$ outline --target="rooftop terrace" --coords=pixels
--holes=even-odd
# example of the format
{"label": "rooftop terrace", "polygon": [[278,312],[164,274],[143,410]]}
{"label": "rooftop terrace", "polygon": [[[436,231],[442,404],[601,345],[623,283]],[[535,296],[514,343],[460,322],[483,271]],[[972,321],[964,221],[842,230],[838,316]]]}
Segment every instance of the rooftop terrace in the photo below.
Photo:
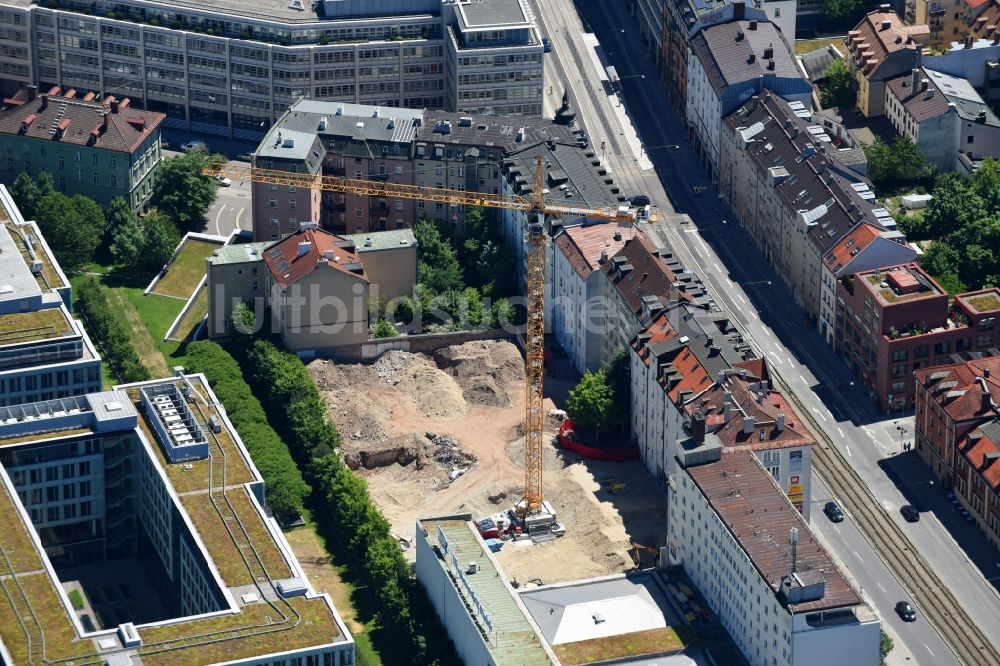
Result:
{"label": "rooftop terrace", "polygon": [[978,313],[987,313],[1000,311],[1000,288],[993,288],[993,289],[959,295],[955,297],[973,312]]}
{"label": "rooftop terrace", "polygon": [[[84,396],[98,421],[100,410],[125,396],[133,405],[124,404],[113,412],[139,417],[134,431],[146,452],[166,474],[179,505],[189,519],[236,606],[218,613],[138,626],[140,646],[126,650],[110,630],[82,637],[82,627],[71,614],[69,602],[38,542],[38,535],[10,485],[6,472],[0,474],[0,575],[7,594],[0,595],[0,637],[16,665],[71,660],[74,666],[105,664],[112,654],[137,656],[145,666],[200,666],[350,640],[327,596],[283,596],[278,582],[301,576],[285,554],[291,551],[272,522],[264,516],[253,491],[260,478],[249,461],[243,447],[200,376],[191,376],[192,401],[187,403],[194,418],[209,440],[208,458],[193,463],[167,464],[147,418],[138,407],[140,389],[163,381],[119,387],[120,391]],[[23,443],[38,443],[83,434],[79,428],[64,428],[31,434]],[[215,434],[207,424],[213,414],[220,420],[222,430]],[[0,448],[24,438],[0,439]],[[100,646],[98,640],[113,640],[114,648]],[[56,419],[57,412],[48,409],[44,418]],[[182,379],[164,380],[179,386]]]}
{"label": "rooftop terrace", "polygon": [[877,296],[882,303],[889,304],[912,301],[942,295],[946,293],[920,269],[914,265],[910,265],[886,270],[881,270],[860,274],[868,285],[869,290]]}

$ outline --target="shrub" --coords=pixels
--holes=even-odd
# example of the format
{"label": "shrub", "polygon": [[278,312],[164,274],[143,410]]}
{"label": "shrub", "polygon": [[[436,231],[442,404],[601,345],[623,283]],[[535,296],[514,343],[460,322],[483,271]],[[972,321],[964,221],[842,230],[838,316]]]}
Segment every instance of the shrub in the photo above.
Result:
{"label": "shrub", "polygon": [[219,399],[225,407],[229,418],[239,434],[265,482],[267,504],[276,515],[286,518],[302,512],[304,500],[310,490],[290,454],[289,449],[270,425],[260,403],[254,396],[249,385],[244,380],[239,365],[229,353],[214,341],[198,341],[188,347],[188,365],[192,371],[203,373]]}
{"label": "shrub", "polygon": [[92,336],[101,348],[106,361],[121,381],[127,383],[150,379],[149,371],[143,365],[130,339],[128,331],[120,318],[112,311],[107,299],[105,288],[92,277],[82,282],[77,290],[76,307],[84,319]]}

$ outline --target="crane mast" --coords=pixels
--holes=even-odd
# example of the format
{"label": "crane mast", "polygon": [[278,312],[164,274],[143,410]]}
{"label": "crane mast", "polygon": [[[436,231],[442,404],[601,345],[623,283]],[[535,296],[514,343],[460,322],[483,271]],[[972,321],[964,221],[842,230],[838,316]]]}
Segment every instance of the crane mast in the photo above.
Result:
{"label": "crane mast", "polygon": [[546,215],[583,216],[634,222],[636,213],[627,208],[593,208],[546,204],[544,200],[544,180],[542,160],[540,155],[537,159],[531,197],[460,191],[441,188],[268,169],[256,166],[215,163],[205,166],[202,173],[207,176],[222,177],[259,183],[300,187],[333,192],[351,193],[359,196],[413,199],[457,205],[474,206],[522,211],[526,213],[528,242],[526,281],[526,310],[525,351],[526,355],[525,410],[525,483],[523,500],[517,504],[518,513],[524,518],[543,509],[544,343],[545,325]]}

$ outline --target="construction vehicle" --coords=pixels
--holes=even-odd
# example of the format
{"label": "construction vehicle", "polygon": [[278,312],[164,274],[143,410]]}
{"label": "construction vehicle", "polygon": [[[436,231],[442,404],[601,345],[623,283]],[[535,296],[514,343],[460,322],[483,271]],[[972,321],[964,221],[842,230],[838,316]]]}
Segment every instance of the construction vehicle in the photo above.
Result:
{"label": "construction vehicle", "polygon": [[644,552],[651,554],[653,558],[654,567],[658,562],[660,554],[660,549],[635,542],[631,542],[630,554],[637,569],[640,566],[642,554]]}
{"label": "construction vehicle", "polygon": [[526,355],[525,478],[524,497],[515,506],[516,513],[527,528],[547,532],[556,524],[555,516],[543,496],[543,422],[544,300],[546,249],[545,215],[553,215],[567,218],[585,217],[636,222],[636,211],[628,206],[613,208],[592,208],[547,204],[544,199],[545,184],[542,159],[538,156],[531,197],[451,190],[451,189],[331,176],[303,174],[243,164],[208,164],[203,170],[204,175],[265,184],[300,187],[361,196],[410,199],[454,205],[485,207],[526,212],[528,244],[526,284],[526,326],[524,342]]}

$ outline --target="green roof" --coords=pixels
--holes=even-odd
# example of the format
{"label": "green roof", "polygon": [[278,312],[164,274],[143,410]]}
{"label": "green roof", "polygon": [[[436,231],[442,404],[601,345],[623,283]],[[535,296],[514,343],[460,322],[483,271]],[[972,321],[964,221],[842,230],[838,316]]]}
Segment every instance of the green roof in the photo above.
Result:
{"label": "green roof", "polygon": [[[468,521],[457,518],[428,519],[420,521],[430,540],[438,542],[438,529],[444,534],[449,548],[443,560],[435,559],[438,564],[454,572],[452,555],[462,568],[471,560],[477,563],[478,573],[465,577],[469,587],[456,582],[457,589],[471,610],[470,614],[482,631],[490,653],[499,666],[515,666],[549,665],[553,663],[509,587],[484,548]],[[483,608],[489,623],[480,615],[470,593],[470,589]]]}
{"label": "green roof", "polygon": [[71,332],[70,321],[60,307],[53,307],[30,312],[4,314],[0,316],[0,346],[40,341],[64,336]]}

